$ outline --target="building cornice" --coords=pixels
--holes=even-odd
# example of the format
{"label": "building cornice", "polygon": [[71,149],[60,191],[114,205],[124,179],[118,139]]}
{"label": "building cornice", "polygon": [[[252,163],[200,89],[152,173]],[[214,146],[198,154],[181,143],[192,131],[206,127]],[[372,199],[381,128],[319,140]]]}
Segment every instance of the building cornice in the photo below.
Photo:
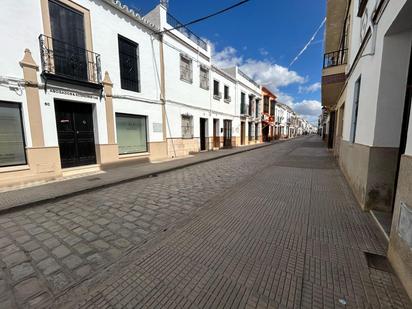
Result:
{"label": "building cornice", "polygon": [[121,12],[137,22],[141,25],[153,32],[156,33],[160,30],[157,26],[152,23],[151,23],[145,19],[132,9],[130,8],[126,5],[122,4],[122,2],[118,0],[100,0],[103,2],[107,4]]}

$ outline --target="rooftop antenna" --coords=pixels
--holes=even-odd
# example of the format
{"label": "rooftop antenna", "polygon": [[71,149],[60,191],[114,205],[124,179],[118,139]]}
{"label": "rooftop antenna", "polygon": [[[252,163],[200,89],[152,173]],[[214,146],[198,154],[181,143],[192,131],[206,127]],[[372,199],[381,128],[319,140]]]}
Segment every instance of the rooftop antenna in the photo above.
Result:
{"label": "rooftop antenna", "polygon": [[169,0],[160,0],[160,4],[163,5],[167,10],[169,6]]}

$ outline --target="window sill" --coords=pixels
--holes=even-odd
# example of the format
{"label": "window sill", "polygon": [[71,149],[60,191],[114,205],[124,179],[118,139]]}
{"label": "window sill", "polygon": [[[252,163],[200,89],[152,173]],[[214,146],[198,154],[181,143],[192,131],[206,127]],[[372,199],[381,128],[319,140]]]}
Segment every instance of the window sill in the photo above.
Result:
{"label": "window sill", "polygon": [[231,101],[231,99],[224,99],[225,104],[226,103],[230,103]]}
{"label": "window sill", "polygon": [[0,167],[0,173],[15,172],[19,171],[30,170],[30,169],[29,165],[18,165],[16,166]]}
{"label": "window sill", "polygon": [[213,95],[214,100],[220,101],[221,99],[221,97],[219,96],[214,95],[214,97]]}
{"label": "window sill", "polygon": [[193,81],[184,79],[181,78],[180,80],[184,82],[189,84],[193,84]]}
{"label": "window sill", "polygon": [[139,153],[123,154],[119,154],[119,159],[124,159],[136,157],[141,157],[148,156],[151,154],[148,152],[143,152]]}

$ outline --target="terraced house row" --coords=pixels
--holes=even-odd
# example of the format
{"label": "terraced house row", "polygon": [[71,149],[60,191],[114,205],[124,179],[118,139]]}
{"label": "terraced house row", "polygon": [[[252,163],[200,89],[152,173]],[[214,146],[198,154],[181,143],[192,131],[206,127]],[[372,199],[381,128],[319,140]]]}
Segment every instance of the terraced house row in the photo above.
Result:
{"label": "terraced house row", "polygon": [[18,1],[6,0],[1,2],[2,19],[0,29],[5,34],[0,55],[0,186],[56,178],[71,172],[100,169],[141,160],[155,160],[182,156],[195,152],[258,143],[269,140],[275,138],[295,136],[311,129],[308,123],[300,118],[300,126],[292,110],[284,105],[277,106],[286,112],[275,121],[276,96],[262,91],[262,87],[238,68],[218,68],[212,64],[210,45],[183,26],[160,4],[145,16],[141,16],[118,1],[108,0],[25,0]]}
{"label": "terraced house row", "polygon": [[412,122],[411,111],[412,89],[412,0],[346,0],[338,1],[328,0],[324,63],[322,83],[322,99],[323,111],[322,123],[325,140],[338,158],[340,166],[352,188],[360,206],[366,211],[370,211],[389,241],[388,258],[412,298]]}

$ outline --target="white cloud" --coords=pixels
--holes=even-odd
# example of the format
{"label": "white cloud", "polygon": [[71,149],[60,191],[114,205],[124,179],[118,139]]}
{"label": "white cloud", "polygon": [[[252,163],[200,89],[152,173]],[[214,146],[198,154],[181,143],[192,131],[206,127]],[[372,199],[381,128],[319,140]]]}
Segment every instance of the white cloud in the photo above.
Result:
{"label": "white cloud", "polygon": [[220,51],[216,51],[214,44],[211,44],[212,48],[212,60],[215,65],[222,68],[232,67],[237,65],[248,75],[259,83],[268,87],[277,92],[279,88],[287,86],[296,83],[302,84],[306,82],[306,79],[294,71],[291,71],[287,68],[274,63],[267,59],[259,60],[249,58],[245,59],[244,57],[238,55],[238,51],[234,48],[229,46]]}
{"label": "white cloud", "polygon": [[295,103],[293,106],[294,110],[299,114],[306,116],[319,116],[321,112],[321,102],[320,102],[316,100],[303,100],[303,101]]}
{"label": "white cloud", "polygon": [[241,66],[244,61],[242,56],[238,56],[237,54],[237,50],[235,48],[231,47],[226,47],[222,50],[218,52],[214,52],[214,47],[212,44],[212,52],[213,56],[212,60],[214,64],[218,66],[218,67],[225,68],[236,66]]}
{"label": "white cloud", "polygon": [[308,86],[299,86],[299,92],[300,94],[307,93],[312,93],[317,91],[321,89],[321,83],[319,82],[312,84]]}
{"label": "white cloud", "polygon": [[261,48],[260,47],[259,52],[262,56],[266,56],[265,57],[269,55],[269,53],[265,48]]}
{"label": "white cloud", "polygon": [[295,102],[294,97],[282,92],[277,93],[278,101],[290,106],[296,113],[306,119],[312,123],[316,123],[319,115],[321,114],[321,102],[314,100],[303,100],[299,102]]}

